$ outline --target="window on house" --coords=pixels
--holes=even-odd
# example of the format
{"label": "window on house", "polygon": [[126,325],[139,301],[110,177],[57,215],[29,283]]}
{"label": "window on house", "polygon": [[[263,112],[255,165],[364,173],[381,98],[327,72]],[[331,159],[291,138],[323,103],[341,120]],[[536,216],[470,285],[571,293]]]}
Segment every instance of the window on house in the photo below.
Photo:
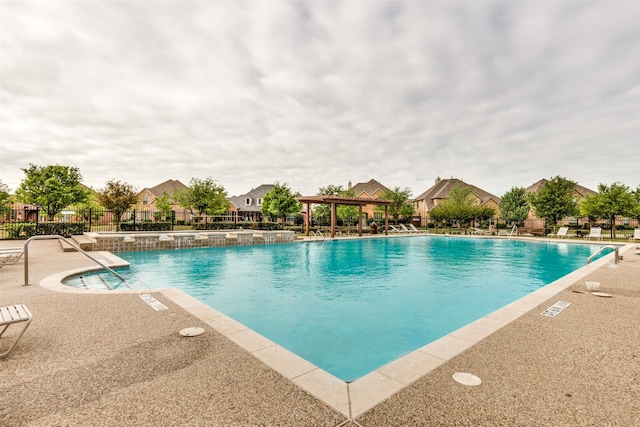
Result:
{"label": "window on house", "polygon": [[245,200],[245,204],[246,206],[250,206],[252,201],[252,199],[250,198],[246,198]]}
{"label": "window on house", "polygon": [[147,205],[148,203],[148,195],[143,195],[143,205]]}
{"label": "window on house", "polygon": [[261,206],[263,201],[263,199],[262,198],[258,198],[257,201],[257,206]]}

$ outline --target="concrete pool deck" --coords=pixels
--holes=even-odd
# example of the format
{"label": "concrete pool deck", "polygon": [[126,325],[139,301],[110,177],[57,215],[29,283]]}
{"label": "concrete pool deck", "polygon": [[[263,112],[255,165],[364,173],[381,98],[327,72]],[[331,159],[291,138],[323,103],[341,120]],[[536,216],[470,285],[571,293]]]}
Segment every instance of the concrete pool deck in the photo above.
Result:
{"label": "concrete pool deck", "polygon": [[[617,268],[611,268],[611,255],[538,291],[529,301],[519,301],[441,340],[348,385],[308,365],[228,318],[174,290],[147,291],[169,309],[156,311],[136,294],[54,290],[61,272],[89,266],[93,263],[79,253],[63,253],[57,241],[35,241],[30,244],[29,265],[31,286],[24,286],[24,262],[0,269],[0,305],[25,304],[31,309],[35,319],[11,355],[0,361],[0,424],[15,425],[320,425],[332,426],[455,425],[636,425],[640,423],[640,256],[634,244],[625,246]],[[456,372],[470,372],[482,378],[482,384],[475,387],[461,386],[450,377]],[[610,299],[572,291],[585,290],[585,280],[601,281],[601,291],[614,295]],[[553,319],[539,314],[560,300],[572,303]],[[202,326],[207,332],[199,337],[182,338],[177,332],[189,326]],[[4,246],[16,246],[16,242],[0,242]]]}

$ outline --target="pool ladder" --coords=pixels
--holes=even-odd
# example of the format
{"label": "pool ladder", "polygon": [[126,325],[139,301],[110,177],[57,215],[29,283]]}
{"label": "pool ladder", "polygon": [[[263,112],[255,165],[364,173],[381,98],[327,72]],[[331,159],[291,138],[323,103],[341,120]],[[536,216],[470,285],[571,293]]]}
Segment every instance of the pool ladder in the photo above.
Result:
{"label": "pool ladder", "polygon": [[314,236],[314,240],[321,240],[323,243],[325,240],[325,238],[323,234],[318,230],[319,231],[312,231],[314,230],[310,231],[310,236]]}
{"label": "pool ladder", "polygon": [[518,225],[514,224],[509,235],[509,238],[511,238],[515,230],[515,232],[517,237],[517,226]]}
{"label": "pool ladder", "polygon": [[587,264],[590,264],[595,256],[599,254],[601,252],[606,249],[613,249],[614,251],[614,262],[615,264],[619,264],[620,259],[618,246],[612,245],[607,245],[602,247],[588,258],[587,260]]}

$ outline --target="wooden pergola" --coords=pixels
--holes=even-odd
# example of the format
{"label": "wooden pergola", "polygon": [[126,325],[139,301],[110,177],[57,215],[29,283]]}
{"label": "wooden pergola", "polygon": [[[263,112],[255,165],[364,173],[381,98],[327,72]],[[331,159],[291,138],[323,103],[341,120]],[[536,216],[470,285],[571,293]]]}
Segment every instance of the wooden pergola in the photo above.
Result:
{"label": "wooden pergola", "polygon": [[384,234],[388,236],[388,206],[394,202],[390,200],[368,198],[346,197],[336,196],[312,196],[298,197],[297,200],[306,204],[307,215],[305,217],[306,235],[310,236],[311,208],[311,204],[329,204],[331,207],[331,237],[334,238],[337,224],[337,205],[350,205],[359,207],[358,226],[358,230],[359,236],[362,236],[362,207],[366,205],[383,205],[385,208],[385,215]]}

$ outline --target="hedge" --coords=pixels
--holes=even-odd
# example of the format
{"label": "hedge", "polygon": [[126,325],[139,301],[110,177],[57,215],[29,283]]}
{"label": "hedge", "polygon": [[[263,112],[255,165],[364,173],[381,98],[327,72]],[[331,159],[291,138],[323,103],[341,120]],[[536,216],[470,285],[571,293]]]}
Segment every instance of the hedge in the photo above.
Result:
{"label": "hedge", "polygon": [[35,223],[30,222],[28,223],[22,223],[6,224],[5,229],[10,239],[26,239],[38,235],[59,235],[67,238],[73,235],[81,235],[88,229],[88,225],[84,222],[74,223],[46,222]]}

